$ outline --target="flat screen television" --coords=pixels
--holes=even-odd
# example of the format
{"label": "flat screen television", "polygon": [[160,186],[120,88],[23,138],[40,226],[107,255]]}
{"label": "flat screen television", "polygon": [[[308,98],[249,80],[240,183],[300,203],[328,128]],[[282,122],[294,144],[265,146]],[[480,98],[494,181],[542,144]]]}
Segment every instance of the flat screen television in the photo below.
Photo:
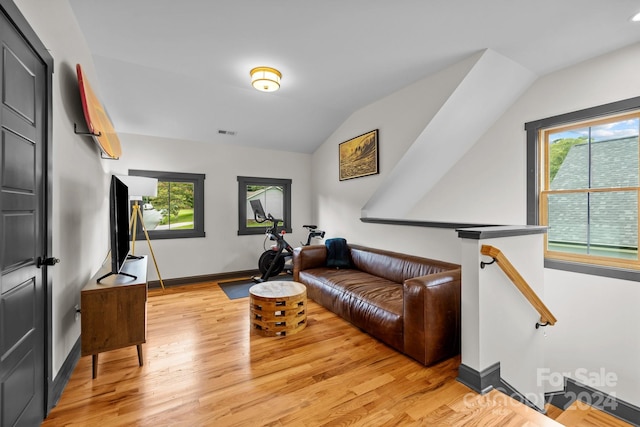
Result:
{"label": "flat screen television", "polygon": [[115,274],[120,274],[136,278],[136,276],[121,272],[122,268],[129,255],[130,249],[129,220],[129,202],[128,187],[119,179],[114,174],[111,179],[109,200],[110,216],[110,224],[109,228],[110,234],[111,271],[97,279],[98,284],[102,279]]}

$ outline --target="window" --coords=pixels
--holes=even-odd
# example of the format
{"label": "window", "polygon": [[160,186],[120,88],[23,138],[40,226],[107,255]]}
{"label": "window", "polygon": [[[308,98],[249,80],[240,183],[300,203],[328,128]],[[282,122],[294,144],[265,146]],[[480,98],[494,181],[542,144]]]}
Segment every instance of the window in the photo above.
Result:
{"label": "window", "polygon": [[[640,192],[639,169],[640,97],[526,124],[528,143],[528,223],[549,226],[545,241],[545,266],[602,275],[638,280],[637,272],[622,274],[614,270],[640,270],[640,260],[638,256],[638,201]],[[589,268],[580,268],[580,264]]]}
{"label": "window", "polygon": [[[141,209],[145,226],[151,239],[189,238],[194,237],[204,237],[204,174],[181,173],[139,170],[129,170],[129,175],[150,177],[158,179],[157,197],[143,197],[141,204]],[[140,228],[135,239],[140,240],[145,238]]]}
{"label": "window", "polygon": [[264,234],[266,228],[272,225],[270,221],[259,223],[255,221],[253,211],[251,207],[251,201],[256,200],[260,201],[266,214],[271,214],[274,218],[282,220],[286,232],[291,233],[291,179],[281,179],[250,177],[244,177],[238,176],[238,182],[239,224],[238,235]]}

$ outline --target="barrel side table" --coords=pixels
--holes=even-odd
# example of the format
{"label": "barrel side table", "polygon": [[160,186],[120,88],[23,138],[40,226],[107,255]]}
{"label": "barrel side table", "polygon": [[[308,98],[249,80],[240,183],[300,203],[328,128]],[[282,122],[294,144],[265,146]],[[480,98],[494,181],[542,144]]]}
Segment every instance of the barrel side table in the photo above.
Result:
{"label": "barrel side table", "polygon": [[306,312],[307,298],[306,287],[301,283],[290,281],[274,281],[261,283],[253,286],[249,289],[250,301],[250,325],[252,330],[263,336],[284,336],[298,333],[306,327]]}

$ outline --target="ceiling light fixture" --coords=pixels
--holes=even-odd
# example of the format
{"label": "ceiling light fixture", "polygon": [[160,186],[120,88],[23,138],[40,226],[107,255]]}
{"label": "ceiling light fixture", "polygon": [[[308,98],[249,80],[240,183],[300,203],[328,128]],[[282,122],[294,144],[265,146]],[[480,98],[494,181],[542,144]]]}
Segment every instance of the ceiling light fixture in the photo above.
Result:
{"label": "ceiling light fixture", "polygon": [[250,72],[252,86],[259,91],[268,92],[272,92],[278,90],[280,86],[281,73],[276,69],[268,67],[255,67]]}
{"label": "ceiling light fixture", "polygon": [[631,20],[634,22],[640,22],[640,13],[637,13],[637,14],[633,16]]}

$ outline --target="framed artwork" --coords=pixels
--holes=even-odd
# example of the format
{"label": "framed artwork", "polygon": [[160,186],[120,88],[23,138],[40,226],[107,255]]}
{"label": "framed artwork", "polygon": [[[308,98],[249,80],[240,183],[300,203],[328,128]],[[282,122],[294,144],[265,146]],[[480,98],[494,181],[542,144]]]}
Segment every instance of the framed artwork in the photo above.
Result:
{"label": "framed artwork", "polygon": [[378,131],[377,129],[351,139],[339,144],[339,181],[371,175],[379,173],[378,142]]}

